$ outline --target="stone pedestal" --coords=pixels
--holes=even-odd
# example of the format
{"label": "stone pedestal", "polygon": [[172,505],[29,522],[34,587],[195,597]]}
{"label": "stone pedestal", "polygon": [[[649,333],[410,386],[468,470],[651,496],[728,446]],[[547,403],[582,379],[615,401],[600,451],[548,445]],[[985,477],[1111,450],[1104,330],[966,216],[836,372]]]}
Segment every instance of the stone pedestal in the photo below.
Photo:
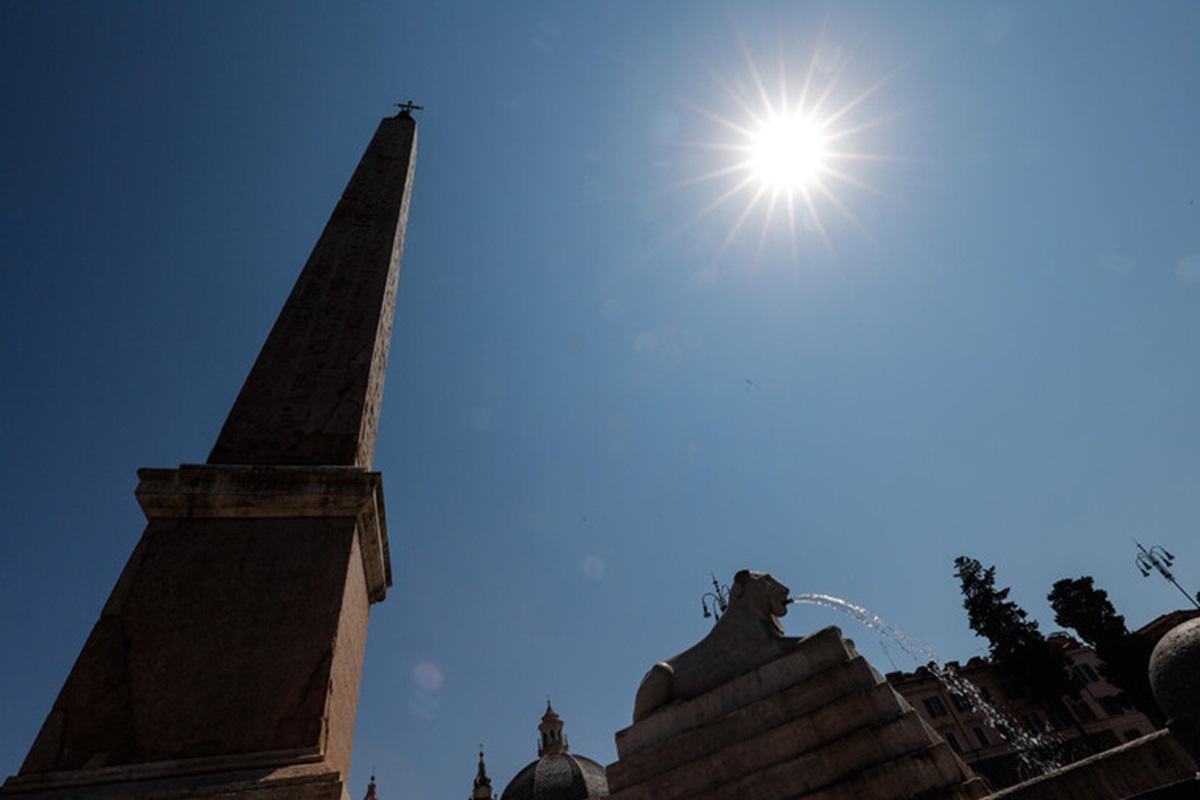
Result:
{"label": "stone pedestal", "polygon": [[700,800],[798,798],[886,800],[890,798],[967,799],[985,797],[986,788],[916,713],[853,648],[833,626],[801,640],[792,651],[736,677],[699,696],[672,703],[615,735],[619,759],[606,769],[613,800]]}
{"label": "stone pedestal", "polygon": [[9,778],[0,792],[0,796],[36,800],[230,800],[237,798],[252,800],[351,800],[342,775],[328,767],[319,754],[301,751],[282,751],[272,754],[259,754],[243,757],[180,760],[121,767],[62,771],[43,775],[20,775]]}
{"label": "stone pedestal", "polygon": [[195,466],[172,470],[142,470],[137,494],[149,523],[22,767],[0,794],[36,797],[273,797],[340,798],[348,774],[369,603],[382,598],[390,581],[386,526],[380,475],[357,468]]}

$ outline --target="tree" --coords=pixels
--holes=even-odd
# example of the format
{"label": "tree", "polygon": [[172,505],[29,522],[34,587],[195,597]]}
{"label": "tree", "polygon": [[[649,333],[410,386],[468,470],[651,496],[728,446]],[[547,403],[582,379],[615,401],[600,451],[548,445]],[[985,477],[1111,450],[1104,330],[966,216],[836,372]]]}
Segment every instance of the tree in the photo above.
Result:
{"label": "tree", "polygon": [[1056,624],[1075,630],[1083,641],[1092,646],[1102,663],[1101,674],[1123,693],[1119,699],[1127,705],[1132,705],[1161,726],[1163,719],[1154,699],[1148,677],[1148,666],[1153,644],[1128,631],[1123,617],[1117,613],[1104,590],[1096,588],[1092,576],[1084,576],[1076,579],[1063,579],[1056,582],[1047,598],[1054,610]]}
{"label": "tree", "polygon": [[1077,579],[1063,579],[1056,582],[1047,598],[1055,612],[1055,620],[1058,625],[1074,629],[1084,641],[1096,648],[1101,642],[1108,642],[1128,634],[1123,616],[1117,614],[1105,591],[1095,588],[1092,576],[1084,576]]}
{"label": "tree", "polygon": [[[1063,698],[1078,696],[1078,685],[1068,670],[1069,665],[1062,651],[1048,642],[1040,632],[1036,621],[1028,619],[1027,612],[1008,598],[1010,588],[997,589],[995,585],[995,566],[984,568],[978,560],[961,556],[955,560],[955,573],[960,582],[970,626],[975,633],[989,641],[991,659],[998,677],[1007,684],[1023,687],[1033,699],[1047,709],[1065,709]],[[1066,718],[1074,720],[1073,714],[1067,713]]]}

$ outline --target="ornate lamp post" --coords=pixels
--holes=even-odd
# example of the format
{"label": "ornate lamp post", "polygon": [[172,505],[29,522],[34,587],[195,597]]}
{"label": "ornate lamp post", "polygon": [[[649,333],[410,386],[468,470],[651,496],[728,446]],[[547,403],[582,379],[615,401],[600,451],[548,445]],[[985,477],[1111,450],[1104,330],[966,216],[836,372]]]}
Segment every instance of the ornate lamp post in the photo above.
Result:
{"label": "ornate lamp post", "polygon": [[1153,545],[1148,549],[1135,540],[1139,551],[1135,560],[1139,570],[1144,577],[1149,576],[1152,571],[1156,571],[1183,593],[1193,605],[1200,609],[1200,604],[1195,597],[1191,596],[1175,579],[1169,568],[1173,563],[1175,557],[1161,546]]}
{"label": "ornate lamp post", "polygon": [[[729,588],[720,584],[713,573],[710,573],[714,590],[710,592],[706,592],[702,597],[703,616],[706,618],[715,617],[714,621],[719,619],[726,610],[728,605]],[[713,604],[710,610],[709,604],[710,598]]]}

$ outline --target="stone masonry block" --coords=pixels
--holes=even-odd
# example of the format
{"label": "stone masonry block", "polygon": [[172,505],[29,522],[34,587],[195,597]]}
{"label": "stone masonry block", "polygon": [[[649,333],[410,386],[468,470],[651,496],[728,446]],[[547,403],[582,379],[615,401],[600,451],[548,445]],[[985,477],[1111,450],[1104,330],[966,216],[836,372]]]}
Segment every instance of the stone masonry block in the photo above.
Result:
{"label": "stone masonry block", "polygon": [[845,662],[857,655],[835,627],[829,627],[813,634],[800,641],[795,651],[765,664],[760,668],[737,677],[698,698],[669,705],[636,724],[617,733],[616,744],[619,757],[623,759],[656,743],[705,724],[728,712],[750,704],[765,696],[800,682],[832,665]]}
{"label": "stone masonry block", "polygon": [[943,741],[916,752],[907,753],[886,762],[847,776],[842,780],[804,796],[806,800],[861,800],[866,797],[875,800],[977,800],[990,794],[982,780],[974,777]]}
{"label": "stone masonry block", "polygon": [[818,747],[824,742],[848,733],[853,727],[875,723],[900,716],[907,709],[898,702],[896,693],[886,684],[872,684],[872,671],[860,656],[850,662],[830,668],[796,685],[718,718],[714,721],[622,759],[608,767],[609,785],[613,791],[645,780],[668,769],[700,759],[725,747],[729,742],[747,740],[769,731],[777,738],[787,737],[788,756]]}
{"label": "stone masonry block", "polygon": [[386,517],[381,474],[354,467],[225,466],[184,465],[178,469],[143,468],[138,471],[140,481],[135,494],[148,521],[163,519],[352,518],[358,522],[361,551],[371,602],[383,601],[392,580]]}
{"label": "stone masonry block", "polygon": [[21,774],[327,746],[330,686],[341,624],[354,627],[353,639],[342,639],[348,649],[366,632],[362,609],[345,607],[345,586],[352,581],[366,604],[355,519],[261,519],[159,519],[150,523],[23,765]]}
{"label": "stone masonry block", "polygon": [[881,724],[861,724],[849,733],[811,750],[797,754],[792,746],[794,740],[810,723],[800,720],[746,740],[736,741],[704,758],[667,771],[637,785],[610,794],[620,800],[681,800],[685,798],[751,798],[797,797],[899,756],[928,748],[930,742],[914,711]]}
{"label": "stone masonry block", "polygon": [[207,800],[349,800],[341,774],[327,765],[316,752],[280,751],[241,756],[149,763],[125,767],[88,769],[11,777],[0,789],[0,797],[29,800]]}
{"label": "stone masonry block", "polygon": [[1077,762],[1049,774],[1038,777],[999,792],[994,796],[999,800],[1053,800],[1060,798],[1072,798],[1092,800],[1124,800],[1172,784],[1196,779],[1197,765],[1169,730],[1161,730]]}

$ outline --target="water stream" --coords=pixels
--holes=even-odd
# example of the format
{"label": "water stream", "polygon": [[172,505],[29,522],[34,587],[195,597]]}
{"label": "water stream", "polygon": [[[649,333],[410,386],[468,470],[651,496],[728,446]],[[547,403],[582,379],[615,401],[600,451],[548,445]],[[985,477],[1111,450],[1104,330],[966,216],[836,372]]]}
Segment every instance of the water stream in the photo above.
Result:
{"label": "water stream", "polygon": [[1027,768],[1039,774],[1059,768],[1059,764],[1047,754],[1049,747],[1046,741],[1035,733],[1028,732],[1021,725],[984,698],[979,688],[952,668],[941,664],[932,650],[928,647],[916,644],[902,631],[868,610],[836,597],[822,594],[803,593],[790,597],[791,602],[815,605],[839,611],[891,640],[920,666],[925,666],[936,679],[951,693],[966,697],[983,715],[987,723],[1014,747],[1018,756]]}

